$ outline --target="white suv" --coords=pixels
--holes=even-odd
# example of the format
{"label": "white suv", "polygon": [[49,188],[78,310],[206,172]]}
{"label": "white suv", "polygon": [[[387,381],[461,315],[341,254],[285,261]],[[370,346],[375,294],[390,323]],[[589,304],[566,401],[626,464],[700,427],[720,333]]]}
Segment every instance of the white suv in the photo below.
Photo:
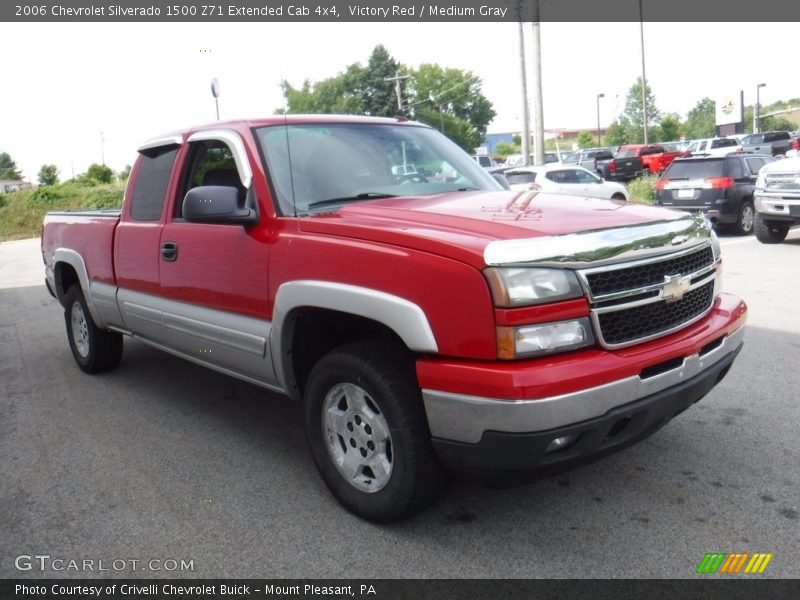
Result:
{"label": "white suv", "polygon": [[688,146],[687,151],[694,156],[700,155],[723,156],[736,152],[742,152],[743,148],[741,142],[734,138],[707,138],[705,139],[695,140]]}

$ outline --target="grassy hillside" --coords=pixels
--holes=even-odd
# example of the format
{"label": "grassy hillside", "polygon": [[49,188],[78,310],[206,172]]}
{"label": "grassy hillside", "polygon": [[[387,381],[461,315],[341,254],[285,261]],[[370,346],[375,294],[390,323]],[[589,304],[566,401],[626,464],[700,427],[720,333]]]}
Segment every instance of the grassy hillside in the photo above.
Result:
{"label": "grassy hillside", "polygon": [[70,181],[65,183],[51,186],[42,186],[35,190],[28,190],[0,195],[0,241],[5,241],[39,236],[42,221],[46,212],[57,210],[83,210],[120,207],[124,191],[124,183],[102,184],[93,185],[86,182]]}

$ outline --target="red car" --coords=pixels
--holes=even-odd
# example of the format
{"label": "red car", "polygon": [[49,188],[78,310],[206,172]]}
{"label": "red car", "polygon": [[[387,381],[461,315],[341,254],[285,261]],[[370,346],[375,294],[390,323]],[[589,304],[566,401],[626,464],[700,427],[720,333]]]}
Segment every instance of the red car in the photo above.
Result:
{"label": "red car", "polygon": [[685,213],[620,201],[507,190],[469,156],[432,128],[402,119],[288,115],[249,121],[222,122],[156,137],[140,147],[120,211],[48,214],[43,224],[42,249],[48,288],[63,306],[69,345],[79,368],[88,373],[107,371],[120,364],[124,335],[301,402],[311,451],[327,486],[347,508],[366,519],[386,521],[407,516],[432,501],[441,488],[444,467],[507,471],[564,468],[613,452],[646,437],[704,396],[724,377],[741,348],[747,306],[736,296],[720,292],[721,250],[706,220]]}

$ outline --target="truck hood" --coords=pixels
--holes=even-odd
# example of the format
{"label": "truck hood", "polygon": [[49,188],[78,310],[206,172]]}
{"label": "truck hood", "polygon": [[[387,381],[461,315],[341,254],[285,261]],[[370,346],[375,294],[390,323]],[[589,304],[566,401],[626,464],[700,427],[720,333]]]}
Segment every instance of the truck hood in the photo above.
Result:
{"label": "truck hood", "polygon": [[800,155],[768,163],[762,167],[761,172],[778,173],[796,173],[800,174]]}
{"label": "truck hood", "polygon": [[[366,240],[424,251],[463,261],[480,268],[490,264],[521,262],[553,263],[554,242],[561,257],[557,262],[574,262],[576,252],[582,254],[600,244],[608,247],[610,237],[623,254],[643,244],[652,252],[663,246],[671,246],[696,241],[698,230],[705,230],[704,237],[710,237],[710,227],[702,220],[683,212],[630,202],[531,191],[527,192],[500,191],[496,192],[457,192],[420,197],[410,197],[354,202],[332,212],[300,219],[300,229],[304,232]],[[595,262],[593,257],[585,256],[577,262]],[[620,254],[606,252],[608,260]]]}

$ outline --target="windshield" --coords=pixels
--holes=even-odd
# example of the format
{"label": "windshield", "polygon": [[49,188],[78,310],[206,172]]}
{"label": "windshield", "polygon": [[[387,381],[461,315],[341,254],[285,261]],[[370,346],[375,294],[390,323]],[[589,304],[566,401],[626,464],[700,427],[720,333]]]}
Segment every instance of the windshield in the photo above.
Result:
{"label": "windshield", "polygon": [[353,124],[311,124],[267,126],[255,130],[278,202],[280,212],[285,215],[300,214],[335,209],[345,203],[397,196],[416,196],[467,190],[501,190],[502,186],[461,149],[446,137],[427,127],[402,125],[357,123]]}

